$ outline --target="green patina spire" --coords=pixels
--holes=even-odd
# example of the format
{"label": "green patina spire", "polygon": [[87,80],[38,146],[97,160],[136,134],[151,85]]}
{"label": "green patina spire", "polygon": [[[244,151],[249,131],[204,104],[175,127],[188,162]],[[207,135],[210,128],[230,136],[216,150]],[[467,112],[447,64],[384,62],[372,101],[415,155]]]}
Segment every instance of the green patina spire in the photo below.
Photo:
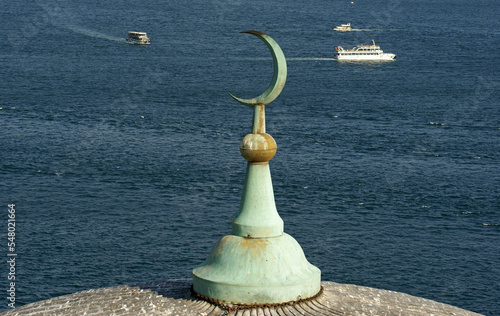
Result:
{"label": "green patina spire", "polygon": [[200,266],[193,270],[193,288],[198,294],[227,303],[242,304],[259,304],[282,303],[312,297],[321,290],[321,273],[319,269],[308,262],[299,244],[283,230],[283,222],[276,209],[269,165],[269,161],[274,157],[277,147],[275,140],[265,131],[265,106],[276,98],[283,88],[286,80],[286,60],[278,44],[266,34],[255,31],[245,31],[261,38],[271,51],[274,63],[274,74],[272,83],[261,96],[251,99],[241,99],[231,95],[237,102],[254,107],[253,128],[251,133],[246,135],[240,144],[240,152],[247,161],[247,167],[242,197],[238,213],[232,224],[232,235],[225,236],[217,242],[207,260]]}

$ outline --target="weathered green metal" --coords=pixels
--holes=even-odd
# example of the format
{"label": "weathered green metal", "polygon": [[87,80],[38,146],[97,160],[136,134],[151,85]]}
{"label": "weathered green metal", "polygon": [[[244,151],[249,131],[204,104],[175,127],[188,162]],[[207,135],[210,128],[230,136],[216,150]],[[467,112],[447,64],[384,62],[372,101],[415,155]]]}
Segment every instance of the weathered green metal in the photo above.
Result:
{"label": "weathered green metal", "polygon": [[311,297],[320,291],[321,283],[321,273],[319,269],[308,262],[299,244],[290,236],[283,231],[283,222],[276,209],[269,165],[277,150],[276,141],[265,131],[265,105],[275,99],[282,90],[286,79],[286,65],[285,58],[277,43],[264,33],[253,31],[245,31],[260,37],[272,52],[275,68],[273,81],[267,90],[261,96],[251,99],[241,99],[233,96],[238,102],[254,107],[254,113],[252,133],[245,136],[240,145],[240,153],[248,161],[242,197],[238,213],[232,224],[232,235],[225,236],[214,246],[208,259],[200,266],[193,270],[193,288],[196,293],[209,298],[223,302],[238,304],[264,304],[289,302]]}
{"label": "weathered green metal", "polygon": [[251,99],[245,99],[239,98],[229,93],[234,99],[241,103],[249,106],[253,106],[259,104],[268,104],[278,97],[285,85],[287,74],[287,66],[285,57],[277,42],[268,35],[262,32],[249,30],[251,31],[244,31],[241,33],[247,33],[255,35],[261,39],[268,47],[271,52],[273,59],[274,69],[272,81],[265,92],[259,96]]}
{"label": "weathered green metal", "polygon": [[225,236],[216,243],[209,257],[203,265],[195,270],[193,274],[193,282],[194,290],[201,295],[229,303],[240,304],[254,304],[279,303],[292,301],[313,296],[320,291],[320,270],[309,263],[297,241],[285,232],[282,236],[271,238],[247,238],[231,235]]}
{"label": "weathered green metal", "polygon": [[246,237],[258,238],[277,237],[283,234],[284,224],[277,211],[275,204],[269,164],[256,164],[248,163],[246,173],[244,186],[239,211],[237,216],[232,223],[232,233],[237,236]]}

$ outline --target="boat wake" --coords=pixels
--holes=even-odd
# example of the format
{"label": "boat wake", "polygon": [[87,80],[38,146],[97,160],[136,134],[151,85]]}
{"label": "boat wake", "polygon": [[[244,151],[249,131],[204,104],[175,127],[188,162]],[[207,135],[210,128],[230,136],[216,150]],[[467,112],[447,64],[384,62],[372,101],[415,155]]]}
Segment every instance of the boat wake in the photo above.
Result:
{"label": "boat wake", "polygon": [[328,61],[332,60],[336,60],[335,58],[331,58],[313,57],[291,57],[293,58],[288,58],[285,60],[290,61],[320,61],[324,60]]}
{"label": "boat wake", "polygon": [[99,32],[87,29],[76,26],[67,26],[68,29],[76,33],[84,35],[95,38],[99,38],[117,42],[121,42],[126,43],[126,39],[107,35]]}
{"label": "boat wake", "polygon": [[[327,61],[336,60],[335,58],[317,57],[292,57],[288,58],[287,56],[286,61]],[[247,61],[272,61],[272,57],[234,57],[229,59],[232,59],[230,60]]]}

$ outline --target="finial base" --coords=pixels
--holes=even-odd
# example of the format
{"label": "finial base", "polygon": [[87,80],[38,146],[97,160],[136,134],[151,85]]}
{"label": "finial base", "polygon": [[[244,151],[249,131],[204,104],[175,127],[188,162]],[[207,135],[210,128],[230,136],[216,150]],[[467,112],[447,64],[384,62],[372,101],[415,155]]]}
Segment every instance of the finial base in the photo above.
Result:
{"label": "finial base", "polygon": [[193,269],[193,289],[198,294],[227,303],[238,304],[251,304],[282,303],[312,297],[320,291],[321,283],[321,273],[319,269],[308,262],[301,247],[294,238],[284,232],[282,236],[271,238],[248,238],[232,235],[224,236],[214,247],[208,259],[200,267]]}

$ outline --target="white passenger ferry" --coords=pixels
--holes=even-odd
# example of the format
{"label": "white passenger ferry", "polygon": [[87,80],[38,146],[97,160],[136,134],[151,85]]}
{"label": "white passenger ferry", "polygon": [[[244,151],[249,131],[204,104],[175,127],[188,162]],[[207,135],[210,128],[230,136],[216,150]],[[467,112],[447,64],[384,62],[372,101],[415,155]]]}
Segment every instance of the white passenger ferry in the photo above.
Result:
{"label": "white passenger ferry", "polygon": [[341,46],[335,47],[337,60],[356,61],[390,61],[395,59],[396,54],[388,53],[384,53],[380,48],[380,47],[375,45],[375,41],[372,40],[373,45],[358,45],[352,49],[344,50]]}
{"label": "white passenger ferry", "polygon": [[128,33],[128,37],[126,40],[128,43],[133,44],[139,44],[146,45],[150,44],[150,40],[145,32],[141,32],[129,31]]}
{"label": "white passenger ferry", "polygon": [[332,30],[337,31],[343,32],[352,31],[351,24],[349,23],[345,24],[341,24],[340,26],[336,26],[332,28],[334,29]]}

